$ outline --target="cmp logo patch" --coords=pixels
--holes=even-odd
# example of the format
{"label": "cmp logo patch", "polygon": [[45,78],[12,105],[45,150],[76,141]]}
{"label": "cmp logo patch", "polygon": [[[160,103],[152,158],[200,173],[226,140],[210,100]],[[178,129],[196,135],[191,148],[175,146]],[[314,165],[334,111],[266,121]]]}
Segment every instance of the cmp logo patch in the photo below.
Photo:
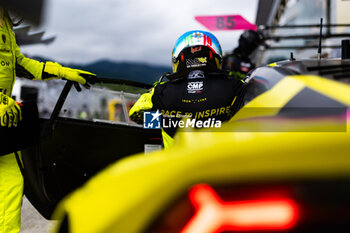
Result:
{"label": "cmp logo patch", "polygon": [[186,66],[187,68],[198,67],[205,66],[207,63],[207,57],[200,57],[198,58],[190,59],[186,59]]}
{"label": "cmp logo patch", "polygon": [[201,93],[203,89],[203,81],[200,81],[196,82],[188,82],[187,87],[188,94],[189,93]]}
{"label": "cmp logo patch", "polygon": [[143,128],[148,129],[161,129],[161,114],[158,110],[155,112],[151,112],[145,111],[143,114]]}

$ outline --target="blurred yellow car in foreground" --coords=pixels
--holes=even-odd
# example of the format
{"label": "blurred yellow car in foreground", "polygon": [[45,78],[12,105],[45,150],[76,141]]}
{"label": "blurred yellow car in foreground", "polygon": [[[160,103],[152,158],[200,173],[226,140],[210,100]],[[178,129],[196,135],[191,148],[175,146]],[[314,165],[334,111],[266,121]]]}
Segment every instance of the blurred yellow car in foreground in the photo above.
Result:
{"label": "blurred yellow car in foreground", "polygon": [[224,124],[221,129],[211,130],[196,130],[178,133],[173,148],[146,155],[140,154],[126,158],[110,166],[63,200],[55,211],[55,217],[63,220],[53,231],[58,232],[88,233],[105,232],[199,232],[203,233],[222,232],[350,232],[350,123],[350,86],[330,79],[317,76],[314,72],[327,69],[343,69],[344,62],[337,61],[321,64],[309,60],[287,62],[257,69],[251,73],[249,86],[245,95],[245,106],[228,122]]}

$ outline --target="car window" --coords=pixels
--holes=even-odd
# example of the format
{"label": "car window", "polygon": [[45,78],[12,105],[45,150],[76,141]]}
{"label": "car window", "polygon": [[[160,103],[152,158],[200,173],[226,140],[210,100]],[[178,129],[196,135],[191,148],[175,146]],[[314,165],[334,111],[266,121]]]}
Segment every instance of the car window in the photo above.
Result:
{"label": "car window", "polygon": [[[125,88],[125,90],[131,90],[133,93],[127,91],[113,90],[110,87],[98,86],[88,90],[84,88],[79,93],[73,86],[70,90],[59,115],[61,117],[93,121],[104,121],[123,124],[137,124],[130,120],[128,114],[130,109],[140,96],[140,95],[148,90],[144,89],[130,88]],[[35,81],[18,78],[13,94],[16,101],[34,101],[38,103],[39,117],[47,119],[50,118],[51,114],[62,91],[65,83],[60,80],[50,80],[50,82],[40,81]]]}

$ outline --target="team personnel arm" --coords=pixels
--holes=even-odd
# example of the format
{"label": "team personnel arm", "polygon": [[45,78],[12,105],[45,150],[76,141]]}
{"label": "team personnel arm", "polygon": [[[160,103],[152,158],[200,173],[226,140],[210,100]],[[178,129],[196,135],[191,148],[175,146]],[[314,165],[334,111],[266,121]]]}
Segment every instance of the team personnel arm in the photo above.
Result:
{"label": "team personnel arm", "polygon": [[152,88],[149,93],[146,93],[142,95],[141,96],[129,111],[129,115],[130,119],[134,121],[139,124],[142,124],[143,120],[143,112],[146,111],[150,111],[153,107],[152,99],[154,92],[154,88]]}
{"label": "team personnel arm", "polygon": [[22,118],[21,114],[21,110],[17,103],[11,98],[1,93],[0,94],[0,122],[2,127],[15,127],[19,124],[18,123]]}
{"label": "team personnel arm", "polygon": [[20,48],[16,44],[14,49],[15,53],[16,61],[15,67],[16,71],[16,75],[17,77],[21,77],[33,80],[41,80],[44,64],[43,62],[35,61],[37,60],[27,58],[20,52]]}
{"label": "team personnel arm", "polygon": [[20,51],[19,47],[16,45],[15,53],[16,55],[16,74],[18,77],[22,77],[34,80],[65,79],[77,82],[83,85],[84,87],[89,88],[91,84],[95,83],[96,75],[92,73],[85,71],[77,69],[73,69],[61,66],[60,64],[48,61],[44,63],[31,59],[25,57]]}

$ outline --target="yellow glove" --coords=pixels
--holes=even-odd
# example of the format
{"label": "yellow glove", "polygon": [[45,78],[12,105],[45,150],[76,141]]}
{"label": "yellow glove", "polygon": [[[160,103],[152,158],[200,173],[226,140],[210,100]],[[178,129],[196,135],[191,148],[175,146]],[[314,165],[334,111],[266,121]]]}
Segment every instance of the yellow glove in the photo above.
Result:
{"label": "yellow glove", "polygon": [[1,93],[0,94],[0,118],[1,126],[6,127],[15,127],[19,124],[18,123],[22,118],[21,114],[21,110],[17,103],[11,98]]}
{"label": "yellow glove", "polygon": [[77,69],[73,69],[65,67],[62,67],[60,64],[52,62],[46,62],[44,68],[43,75],[42,73],[42,78],[43,80],[56,79],[61,79],[63,78],[68,80],[77,82],[81,84],[85,87],[90,88],[89,84],[93,84],[95,83],[96,75],[92,73],[85,71]]}
{"label": "yellow glove", "polygon": [[153,105],[152,101],[152,97],[154,93],[154,88],[152,88],[149,93],[145,93],[141,95],[141,96],[137,101],[132,107],[129,112],[129,115],[130,119],[139,124],[142,124],[143,118],[143,113],[144,111],[148,111],[152,109]]}

